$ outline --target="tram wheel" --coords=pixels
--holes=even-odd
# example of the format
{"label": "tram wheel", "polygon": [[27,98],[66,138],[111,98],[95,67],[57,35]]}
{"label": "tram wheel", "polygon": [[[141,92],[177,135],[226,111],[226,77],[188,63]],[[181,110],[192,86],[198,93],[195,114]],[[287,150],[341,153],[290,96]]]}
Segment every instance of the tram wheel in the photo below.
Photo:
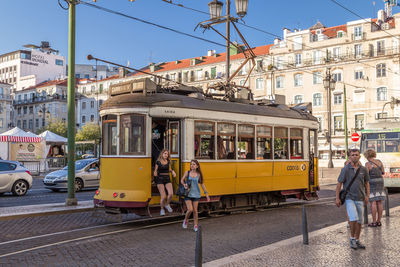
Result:
{"label": "tram wheel", "polygon": [[81,190],[83,187],[83,182],[80,178],[76,178],[75,181],[75,192],[77,192],[81,191]]}

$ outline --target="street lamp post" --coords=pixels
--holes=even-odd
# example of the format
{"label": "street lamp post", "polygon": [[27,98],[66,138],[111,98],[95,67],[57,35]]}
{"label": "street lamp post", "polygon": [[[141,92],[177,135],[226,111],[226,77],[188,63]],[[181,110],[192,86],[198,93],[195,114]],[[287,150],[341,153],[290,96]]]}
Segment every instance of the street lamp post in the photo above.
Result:
{"label": "street lamp post", "polygon": [[326,75],[323,81],[324,87],[327,91],[327,96],[328,116],[328,131],[327,140],[329,143],[329,157],[328,168],[332,168],[334,167],[332,157],[332,138],[331,140],[332,134],[332,129],[331,122],[332,124],[331,104],[331,93],[335,88],[336,81],[332,78],[330,71],[330,69],[328,66],[326,73]]}
{"label": "street lamp post", "polygon": [[[199,23],[200,26],[206,29],[212,29],[222,36],[226,41],[226,67],[225,71],[226,79],[226,91],[228,91],[230,86],[230,82],[232,78],[230,72],[230,48],[232,43],[230,40],[230,23],[232,22],[236,30],[238,31],[237,27],[235,26],[233,22],[237,22],[238,18],[232,17],[230,13],[230,6],[231,0],[226,0],[226,15],[222,17],[222,11],[223,3],[217,0],[213,0],[208,4],[209,8],[210,16],[210,20],[203,22]],[[247,14],[248,0],[235,0],[236,11],[238,16],[242,18]],[[226,32],[225,36],[219,33],[213,26],[214,25],[226,22]],[[251,52],[248,53],[255,57],[250,47],[248,47]],[[243,40],[244,39],[240,32],[239,34]],[[247,42],[244,41],[245,45],[248,46]],[[246,64],[249,59],[245,61]],[[235,72],[232,76],[236,74]]]}

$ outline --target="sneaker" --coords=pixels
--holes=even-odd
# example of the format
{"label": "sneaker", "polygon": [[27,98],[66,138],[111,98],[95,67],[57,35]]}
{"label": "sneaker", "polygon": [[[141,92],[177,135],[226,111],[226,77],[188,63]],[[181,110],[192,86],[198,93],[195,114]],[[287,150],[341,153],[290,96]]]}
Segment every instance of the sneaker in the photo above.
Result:
{"label": "sneaker", "polygon": [[361,249],[365,249],[366,247],[365,246],[361,244],[359,240],[356,240],[356,242],[357,248]]}
{"label": "sneaker", "polygon": [[165,211],[166,210],[162,209],[160,211],[160,216],[164,216],[165,215]]}
{"label": "sneaker", "polygon": [[188,225],[188,223],[185,219],[182,224],[182,228],[185,229],[187,229]]}
{"label": "sneaker", "polygon": [[169,213],[172,213],[173,211],[171,207],[169,206],[171,205],[166,205],[165,207]]}
{"label": "sneaker", "polygon": [[198,231],[198,226],[196,224],[193,229],[195,233],[196,232]]}
{"label": "sneaker", "polygon": [[350,239],[350,246],[351,248],[356,250],[358,247],[355,239]]}

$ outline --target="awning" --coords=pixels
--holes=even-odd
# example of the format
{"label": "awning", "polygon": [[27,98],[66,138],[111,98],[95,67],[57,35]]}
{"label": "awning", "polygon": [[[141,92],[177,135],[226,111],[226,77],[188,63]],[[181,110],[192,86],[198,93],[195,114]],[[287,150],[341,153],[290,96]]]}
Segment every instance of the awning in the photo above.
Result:
{"label": "awning", "polygon": [[18,142],[37,143],[41,142],[42,138],[40,137],[30,137],[12,136],[0,136],[0,142]]}

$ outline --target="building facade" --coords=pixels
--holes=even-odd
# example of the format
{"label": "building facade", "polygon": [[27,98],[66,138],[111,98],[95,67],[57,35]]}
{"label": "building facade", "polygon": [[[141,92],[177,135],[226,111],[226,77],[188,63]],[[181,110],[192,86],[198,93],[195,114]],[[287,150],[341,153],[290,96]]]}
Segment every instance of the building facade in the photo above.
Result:
{"label": "building facade", "polygon": [[11,129],[13,125],[11,120],[12,106],[11,89],[12,85],[10,84],[0,82],[0,133],[6,132],[7,131]]}
{"label": "building facade", "polygon": [[104,65],[96,65],[98,66],[92,65],[80,64],[76,64],[75,67],[75,77],[79,79],[96,79],[101,80],[108,77],[119,74],[119,71],[117,67],[108,66]]}
{"label": "building facade", "polygon": [[54,80],[52,81],[48,81],[16,92],[14,100],[14,121],[16,126],[26,131],[30,131],[38,134],[38,130],[48,125],[52,121],[60,120],[65,122],[67,119],[67,80]]}
{"label": "building facade", "polygon": [[58,51],[51,49],[48,42],[42,42],[41,46],[28,45],[24,46],[32,49],[19,50],[0,55],[0,82],[12,84],[14,89],[17,91],[30,87],[47,80],[53,80],[63,78],[65,78],[66,72],[66,58],[58,54]]}

